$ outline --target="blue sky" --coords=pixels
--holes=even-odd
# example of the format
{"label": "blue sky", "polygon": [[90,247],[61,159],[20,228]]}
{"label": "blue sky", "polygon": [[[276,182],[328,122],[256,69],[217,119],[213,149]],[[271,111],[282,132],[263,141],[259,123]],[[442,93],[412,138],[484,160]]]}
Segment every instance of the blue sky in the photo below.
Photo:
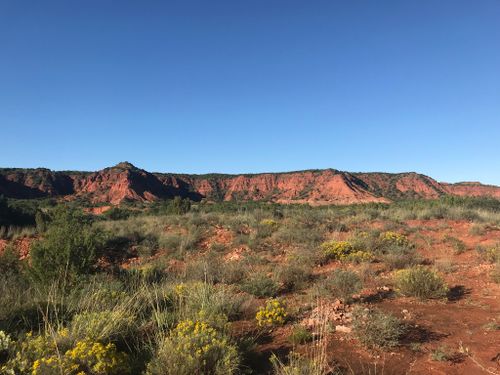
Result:
{"label": "blue sky", "polygon": [[345,1],[298,1],[292,0],[214,1],[104,1],[36,1],[2,0],[0,6],[0,166],[31,167],[43,166],[55,169],[95,170],[126,160],[150,171],[198,173],[213,172],[235,173],[330,168],[352,171],[419,171],[442,181],[475,180],[500,185],[500,0]]}

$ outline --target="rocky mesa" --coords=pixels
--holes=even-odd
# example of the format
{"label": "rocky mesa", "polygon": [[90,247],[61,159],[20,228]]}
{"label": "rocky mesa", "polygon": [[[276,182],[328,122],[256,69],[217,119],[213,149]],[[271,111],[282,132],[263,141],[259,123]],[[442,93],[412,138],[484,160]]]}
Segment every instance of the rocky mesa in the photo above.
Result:
{"label": "rocky mesa", "polygon": [[125,201],[153,201],[177,196],[186,197],[196,201],[203,199],[218,201],[243,200],[269,201],[283,203],[305,203],[315,205],[364,203],[373,202],[390,202],[396,200],[414,198],[432,199],[445,195],[470,196],[487,196],[500,198],[500,187],[482,184],[475,182],[451,184],[438,182],[430,177],[416,173],[351,173],[333,169],[300,171],[292,172],[231,175],[221,174],[194,175],[166,173],[152,173],[136,167],[129,162],[123,162],[96,172],[54,171],[43,168],[32,169],[4,168],[0,169],[0,194],[9,197],[26,199],[48,197],[82,198],[94,203],[109,203],[115,205]]}

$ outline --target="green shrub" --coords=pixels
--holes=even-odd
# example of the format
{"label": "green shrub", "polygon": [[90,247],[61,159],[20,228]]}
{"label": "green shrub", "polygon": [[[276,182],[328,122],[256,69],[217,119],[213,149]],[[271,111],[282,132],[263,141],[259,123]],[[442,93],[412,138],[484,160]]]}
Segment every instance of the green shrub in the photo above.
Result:
{"label": "green shrub", "polygon": [[187,213],[191,210],[191,201],[185,197],[184,199],[177,195],[174,199],[157,202],[152,208],[152,212],[158,215],[179,215]]}
{"label": "green shrub", "polygon": [[312,267],[308,264],[306,260],[295,259],[277,269],[277,277],[281,284],[282,283],[284,289],[288,291],[292,291],[297,290],[304,286],[307,282],[311,280],[312,276]]}
{"label": "green shrub", "polygon": [[271,236],[278,228],[278,224],[275,220],[269,219],[263,219],[256,227],[256,238],[262,239]]}
{"label": "green shrub", "polygon": [[186,267],[186,278],[188,279],[200,281],[206,281],[212,283],[216,282],[220,282],[222,278],[223,266],[221,259],[217,255],[210,252],[203,256],[195,260],[188,263]]}
{"label": "green shrub", "polygon": [[445,236],[444,240],[452,246],[454,250],[455,254],[460,254],[466,251],[466,247],[465,243],[461,240],[455,237],[447,235],[448,236]]}
{"label": "green shrub", "polygon": [[244,291],[253,295],[257,297],[272,297],[276,296],[279,290],[279,286],[273,278],[269,277],[263,273],[257,273],[252,275],[246,280],[242,283],[241,288]]}
{"label": "green shrub", "polygon": [[403,295],[416,297],[420,299],[441,298],[445,297],[448,291],[448,288],[440,276],[435,272],[423,266],[417,266],[412,268],[397,271],[395,275],[395,282],[398,289]]}
{"label": "green shrub", "polygon": [[450,351],[448,347],[444,346],[440,346],[432,351],[431,354],[431,358],[433,361],[444,362],[449,360],[452,359],[453,355]]}
{"label": "green shrub", "polygon": [[161,340],[156,355],[148,365],[146,375],[184,375],[203,374],[226,375],[235,374],[238,369],[240,361],[237,347],[232,343],[225,333],[212,326],[207,322],[202,320],[185,320],[178,323],[168,336]]}
{"label": "green shrub", "polygon": [[38,210],[35,215],[35,220],[37,233],[44,233],[47,229],[50,218],[45,212]]}
{"label": "green shrub", "polygon": [[384,253],[380,257],[383,262],[391,269],[400,269],[409,267],[417,265],[422,262],[421,257],[416,253],[415,248],[396,245],[392,245],[384,249]]}
{"label": "green shrub", "polygon": [[30,252],[33,272],[40,280],[45,281],[78,275],[91,273],[94,269],[95,263],[98,256],[104,245],[104,238],[102,233],[92,228],[91,223],[81,212],[62,207],[55,212],[55,213],[52,221],[43,239],[34,243]]}
{"label": "green shrub", "polygon": [[349,270],[345,270],[337,269],[321,284],[321,288],[325,291],[332,294],[347,303],[351,301],[353,295],[359,292],[362,288],[362,282],[359,276],[355,273]]}
{"label": "green shrub", "polygon": [[338,372],[333,372],[332,370],[321,353],[310,356],[305,356],[295,352],[290,352],[288,356],[288,363],[284,363],[274,354],[269,358],[272,365],[274,375],[326,375],[335,374]]}
{"label": "green shrub", "polygon": [[220,272],[220,276],[221,282],[231,285],[232,284],[236,284],[241,282],[245,276],[246,270],[247,268],[243,261],[228,261],[221,264]]}
{"label": "green shrub", "polygon": [[128,209],[117,207],[112,207],[112,208],[108,210],[103,213],[103,216],[111,220],[125,220],[129,218],[132,214],[132,211]]}
{"label": "green shrub", "polygon": [[385,313],[377,309],[370,310],[359,307],[353,311],[353,330],[356,336],[361,343],[369,348],[375,348],[388,349],[397,346],[402,335],[404,334],[405,330],[404,326],[400,320],[393,316]]}
{"label": "green shrub", "polygon": [[292,329],[292,331],[289,337],[289,341],[294,345],[307,343],[313,340],[313,336],[311,332],[305,327],[302,325],[295,325]]}
{"label": "green shrub", "polygon": [[195,319],[199,316],[199,312],[202,311],[204,320],[213,323],[222,315],[234,320],[239,314],[239,309],[243,301],[243,296],[237,294],[232,287],[221,284],[214,284],[203,282],[188,282],[175,285],[173,291],[174,299],[174,306],[177,310],[178,315],[183,319]]}
{"label": "green shrub", "polygon": [[0,280],[3,278],[12,277],[21,275],[24,268],[24,264],[19,258],[19,254],[16,250],[13,245],[8,245],[0,254]]}

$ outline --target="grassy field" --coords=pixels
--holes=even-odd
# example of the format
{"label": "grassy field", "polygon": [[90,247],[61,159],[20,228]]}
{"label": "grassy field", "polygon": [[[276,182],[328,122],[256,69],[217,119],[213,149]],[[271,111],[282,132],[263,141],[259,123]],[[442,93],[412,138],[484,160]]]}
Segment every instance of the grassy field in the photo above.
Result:
{"label": "grassy field", "polygon": [[494,199],[445,197],[432,201],[407,201],[385,204],[316,207],[249,202],[195,203],[178,200],[147,204],[126,204],[95,216],[85,213],[88,207],[75,203],[9,201],[5,206],[0,235],[0,374],[361,374],[498,373],[500,347],[500,201]]}

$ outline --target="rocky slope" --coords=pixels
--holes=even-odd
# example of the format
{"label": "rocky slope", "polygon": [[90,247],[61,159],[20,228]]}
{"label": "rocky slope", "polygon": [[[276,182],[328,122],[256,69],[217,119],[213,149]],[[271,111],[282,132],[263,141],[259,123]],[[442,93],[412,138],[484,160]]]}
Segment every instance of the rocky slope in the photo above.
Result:
{"label": "rocky slope", "polygon": [[463,196],[491,196],[500,198],[500,187],[473,183],[464,183],[454,184],[440,183],[427,176],[415,173],[390,174],[386,173],[353,173],[338,171],[333,169],[300,171],[296,172],[237,175],[212,174],[208,175],[192,175],[153,173],[140,169],[126,162],[95,172],[56,172],[45,169],[0,169],[0,195],[16,198],[63,197],[70,198],[82,198],[94,203],[108,202],[114,205],[126,200],[135,201],[151,201],[178,196],[199,200],[205,198],[209,200],[263,200],[286,203],[333,204],[344,204],[374,202],[386,202],[407,198],[422,198],[429,199],[448,194]]}

